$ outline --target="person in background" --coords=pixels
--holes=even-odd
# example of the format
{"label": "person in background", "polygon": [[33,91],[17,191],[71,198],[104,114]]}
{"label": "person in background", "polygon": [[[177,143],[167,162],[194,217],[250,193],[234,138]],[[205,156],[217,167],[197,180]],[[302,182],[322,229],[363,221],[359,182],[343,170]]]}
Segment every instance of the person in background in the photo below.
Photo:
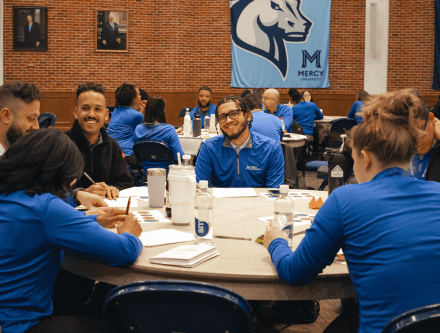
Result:
{"label": "person in background", "polygon": [[[285,234],[274,224],[267,228],[263,244],[267,247],[279,276],[291,285],[310,284],[326,266],[332,264],[337,252],[342,247],[359,304],[359,333],[370,332],[379,333],[391,319],[411,309],[437,303],[440,297],[440,282],[438,278],[440,271],[440,227],[440,183],[428,182],[405,176],[405,172],[417,150],[419,136],[423,133],[416,121],[425,107],[421,100],[406,90],[380,95],[365,103],[363,111],[364,119],[354,133],[352,147],[355,175],[360,184],[342,186],[334,190],[316,215],[313,223],[294,252],[288,247]],[[332,323],[325,332],[332,326],[333,331],[342,332]],[[417,220],[417,228],[413,227]]]}
{"label": "person in background", "polygon": [[432,111],[435,117],[435,118],[440,119],[440,94],[439,97],[439,101],[433,106],[431,111]]}
{"label": "person in background", "polygon": [[349,112],[347,118],[356,119],[358,125],[362,120],[362,116],[358,114],[362,111],[363,104],[367,101],[370,97],[369,93],[363,90],[362,90],[358,92],[357,97],[357,101],[354,103]]}
{"label": "person in background", "polygon": [[28,22],[24,26],[24,40],[26,47],[32,48],[36,48],[40,46],[41,38],[41,29],[39,23],[33,21],[34,17],[30,14],[29,13],[26,17],[26,18]]}
{"label": "person in background", "polygon": [[55,278],[60,268],[64,252],[100,261],[111,266],[120,266],[134,263],[142,250],[142,244],[138,238],[142,230],[136,218],[131,213],[119,222],[117,233],[107,230],[97,223],[97,216],[87,216],[82,212],[76,210],[58,198],[66,193],[83,173],[84,160],[74,143],[64,134],[54,129],[44,129],[39,131],[34,131],[18,139],[6,152],[0,160],[0,326],[3,333],[27,332],[64,333],[106,332],[102,320],[79,315],[61,316],[52,315],[52,296]]}
{"label": "person in background", "polygon": [[302,92],[302,97],[305,102],[310,102],[314,103],[311,93],[308,91],[306,90]]}
{"label": "person in background", "polygon": [[141,90],[133,85],[124,83],[115,91],[116,107],[113,111],[107,130],[109,136],[116,140],[123,152],[126,163],[134,169],[137,168],[136,158],[133,153],[133,149],[134,142],[133,137],[136,126],[142,123],[144,119],[146,101],[148,98],[148,94],[142,90],[144,97],[142,97]]}
{"label": "person in background", "polygon": [[252,114],[246,101],[238,96],[227,96],[220,101],[216,109],[216,118],[223,134],[207,140],[203,144],[198,155],[195,169],[197,181],[206,180],[214,187],[261,187],[278,188],[284,181],[284,158],[280,143],[256,132],[251,132],[252,120]]}
{"label": "person in background", "polygon": [[80,84],[76,92],[77,102],[74,112],[75,121],[71,129],[65,133],[77,146],[84,158],[85,162],[84,172],[93,179],[91,181],[85,174],[79,178],[75,186],[81,188],[85,188],[85,191],[111,199],[116,199],[119,195],[119,190],[133,186],[133,180],[130,174],[121,149],[117,142],[107,134],[104,125],[109,116],[104,93],[105,89],[102,85],[93,83]]}
{"label": "person in background", "polygon": [[[184,155],[177,133],[173,126],[167,124],[165,112],[165,101],[161,96],[155,95],[148,98],[145,113],[144,122],[136,127],[133,140],[136,143],[148,140],[160,141],[166,143],[173,153],[174,158],[177,162],[177,153],[180,153],[181,157]],[[169,163],[166,162],[144,161],[143,166],[145,177],[148,168],[165,168],[168,173]]]}
{"label": "person in background", "polygon": [[263,98],[264,112],[275,115],[279,118],[283,118],[283,121],[285,125],[285,129],[287,133],[292,133],[292,109],[290,106],[281,104],[279,103],[280,93],[275,89],[268,89],[263,93]]}
{"label": "person in background", "polygon": [[248,95],[251,94],[252,94],[252,90],[248,89],[246,89],[242,92],[241,97],[244,98]]}
{"label": "person in background", "polygon": [[292,99],[294,105],[292,108],[293,115],[293,119],[300,125],[301,125],[305,135],[307,136],[307,140],[309,144],[313,142],[313,124],[315,120],[323,119],[323,115],[315,103],[311,102],[304,101],[299,91],[295,89],[295,90],[288,91]]}
{"label": "person in background", "polygon": [[111,14],[108,18],[108,21],[105,22],[102,28],[101,39],[102,37],[102,43],[106,49],[117,50],[119,49],[121,41],[121,39],[119,35],[119,28],[118,23],[114,22],[114,18]]}
{"label": "person in background", "polygon": [[215,111],[216,107],[215,105],[211,104],[212,100],[212,92],[210,88],[206,86],[202,86],[198,91],[197,97],[198,101],[198,106],[194,108],[190,111],[191,120],[193,120],[195,114],[198,113],[201,115],[201,127],[203,130],[204,126],[204,119],[207,114],[211,117],[213,115],[215,115]]}
{"label": "person in background", "polygon": [[260,108],[261,104],[259,97],[251,93],[251,94],[246,95],[245,100],[249,106],[249,110],[251,111],[253,120],[252,121],[251,133],[256,132],[260,134],[264,135],[277,141],[283,141],[283,133],[281,120],[278,118],[263,112]]}

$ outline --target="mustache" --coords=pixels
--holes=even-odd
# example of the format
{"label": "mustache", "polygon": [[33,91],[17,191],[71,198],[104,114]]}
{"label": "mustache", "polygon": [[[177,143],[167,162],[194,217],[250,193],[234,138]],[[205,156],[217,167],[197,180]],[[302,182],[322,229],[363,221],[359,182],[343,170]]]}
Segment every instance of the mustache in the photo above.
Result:
{"label": "mustache", "polygon": [[84,121],[92,120],[99,121],[98,119],[94,118],[84,118]]}

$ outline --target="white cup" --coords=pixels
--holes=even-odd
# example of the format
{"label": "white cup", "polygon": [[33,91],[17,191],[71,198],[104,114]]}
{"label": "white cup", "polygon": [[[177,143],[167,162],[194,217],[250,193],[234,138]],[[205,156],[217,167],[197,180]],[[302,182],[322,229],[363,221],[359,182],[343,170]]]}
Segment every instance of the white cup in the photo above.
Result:
{"label": "white cup", "polygon": [[151,168],[147,170],[148,193],[149,205],[152,208],[160,208],[164,206],[164,198],[166,179],[166,170],[162,168]]}

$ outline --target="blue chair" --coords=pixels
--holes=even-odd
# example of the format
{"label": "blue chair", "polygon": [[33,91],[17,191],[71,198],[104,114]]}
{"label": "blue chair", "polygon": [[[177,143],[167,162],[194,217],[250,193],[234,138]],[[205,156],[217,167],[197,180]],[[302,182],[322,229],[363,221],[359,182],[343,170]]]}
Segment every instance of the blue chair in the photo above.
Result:
{"label": "blue chair", "polygon": [[396,317],[389,322],[382,331],[382,333],[423,333],[440,332],[440,304],[434,304],[413,309],[402,314]]}
{"label": "blue chair", "polygon": [[49,128],[49,127],[53,128],[57,118],[55,114],[47,112],[48,113],[42,113],[37,117],[40,129],[43,128]]}
{"label": "blue chair", "polygon": [[166,162],[170,164],[176,164],[173,153],[169,147],[165,142],[159,141],[150,140],[146,140],[141,142],[136,143],[133,147],[133,151],[137,161],[138,170],[140,175],[144,174],[143,173],[143,161],[155,161]]}
{"label": "blue chair", "polygon": [[140,187],[138,186],[143,186],[142,181],[142,174],[136,174],[133,170],[130,165],[127,164],[127,166],[132,177],[134,182],[135,186]]}
{"label": "blue chair", "polygon": [[169,280],[165,281],[153,281],[137,282],[117,287],[107,295],[103,310],[106,324],[109,332],[116,333],[131,333],[150,332],[161,333],[180,332],[203,333],[208,332],[213,333],[220,332],[239,333],[254,332],[252,309],[244,298],[227,289],[217,286],[199,282]]}

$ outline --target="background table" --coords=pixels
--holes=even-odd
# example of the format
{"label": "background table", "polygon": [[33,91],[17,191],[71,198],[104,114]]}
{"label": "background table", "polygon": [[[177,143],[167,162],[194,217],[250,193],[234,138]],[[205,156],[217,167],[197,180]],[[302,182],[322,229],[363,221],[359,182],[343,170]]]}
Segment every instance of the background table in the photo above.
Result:
{"label": "background table", "polygon": [[[249,300],[285,300],[350,298],[356,296],[348,273],[347,266],[335,263],[328,267],[318,276],[313,284],[303,286],[291,287],[279,278],[265,247],[254,240],[259,236],[264,233],[267,223],[255,219],[273,215],[274,201],[265,198],[259,194],[258,197],[214,199],[214,234],[244,237],[251,237],[253,241],[214,238],[214,244],[220,252],[219,256],[193,268],[185,268],[153,264],[149,263],[149,258],[183,244],[191,244],[192,242],[166,245],[148,248],[144,248],[136,263],[127,268],[113,267],[68,255],[64,256],[62,267],[74,273],[94,279],[118,285],[145,280],[177,279],[206,282],[222,286],[232,290]],[[175,226],[169,223],[142,224],[143,231],[147,231],[168,228],[174,228],[182,231],[193,232],[194,225],[181,227]],[[295,212],[316,213],[316,210],[309,210],[307,199],[295,200]],[[305,234],[294,236],[294,247],[298,245]],[[327,192],[310,191],[326,200]],[[308,225],[295,228],[294,232],[308,229]],[[256,192],[265,192],[262,188]]]}

